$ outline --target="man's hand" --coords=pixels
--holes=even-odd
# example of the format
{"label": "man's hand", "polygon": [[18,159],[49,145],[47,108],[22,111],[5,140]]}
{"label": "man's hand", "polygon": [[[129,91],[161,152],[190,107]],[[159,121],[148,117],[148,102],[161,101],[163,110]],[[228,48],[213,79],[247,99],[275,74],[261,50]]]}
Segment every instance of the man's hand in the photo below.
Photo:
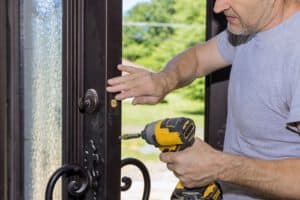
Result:
{"label": "man's hand", "polygon": [[165,153],[161,153],[160,157],[161,161],[165,162],[169,170],[173,171],[175,175],[180,179],[185,187],[191,188],[196,187],[200,187],[209,184],[213,182],[217,179],[216,175],[221,171],[222,167],[220,162],[221,160],[222,152],[217,151],[207,144],[199,139],[196,139],[194,145],[184,150],[179,152]]}
{"label": "man's hand", "polygon": [[228,64],[221,55],[218,50],[215,37],[204,44],[198,44],[180,53],[171,59],[162,70],[161,72],[155,73],[145,69],[138,68],[122,65],[123,64],[118,65],[118,69],[123,72],[127,73],[126,75],[110,79],[108,82],[107,92],[118,93],[115,97],[118,100],[122,100],[128,98],[133,98],[133,104],[155,104],[161,101],[165,96],[165,95],[173,90],[183,87],[190,83],[198,77],[202,77],[214,71],[222,68],[228,66]]}
{"label": "man's hand", "polygon": [[127,66],[121,64],[117,66],[120,71],[124,72],[123,76],[116,77],[108,80],[107,92],[118,93],[115,97],[118,100],[123,100],[129,98],[133,98],[132,104],[155,104],[161,101],[164,97],[169,91],[167,81],[165,76],[163,72],[155,73],[145,69]]}
{"label": "man's hand", "polygon": [[195,143],[190,147],[180,152],[168,153],[162,153],[160,156],[161,161],[167,163],[167,167],[180,179],[185,187],[189,188],[200,187],[216,181],[226,182],[245,187],[259,195],[264,199],[299,199],[300,193],[300,181],[298,177],[300,176],[300,158],[290,158],[278,160],[267,160],[255,159],[248,157],[225,153],[214,150],[212,147],[198,139],[196,139]]}

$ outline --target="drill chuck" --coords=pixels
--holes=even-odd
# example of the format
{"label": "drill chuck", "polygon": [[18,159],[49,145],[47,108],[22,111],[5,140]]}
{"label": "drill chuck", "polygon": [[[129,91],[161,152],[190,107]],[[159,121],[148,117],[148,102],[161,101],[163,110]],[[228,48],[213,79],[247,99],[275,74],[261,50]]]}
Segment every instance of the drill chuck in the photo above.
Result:
{"label": "drill chuck", "polygon": [[158,147],[158,145],[155,139],[155,125],[159,122],[157,121],[155,122],[153,122],[147,125],[146,126],[142,132],[141,131],[141,136],[147,143],[155,146]]}

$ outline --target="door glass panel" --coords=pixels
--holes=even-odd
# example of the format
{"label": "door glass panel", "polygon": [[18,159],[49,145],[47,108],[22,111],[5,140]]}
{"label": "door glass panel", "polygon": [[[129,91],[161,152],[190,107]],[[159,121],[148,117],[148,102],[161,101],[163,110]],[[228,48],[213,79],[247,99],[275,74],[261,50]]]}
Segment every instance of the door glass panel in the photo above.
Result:
{"label": "door glass panel", "polygon": [[[45,189],[50,176],[55,170],[61,166],[62,160],[62,4],[61,0],[23,0],[22,6],[21,35],[22,48],[21,50],[22,60],[23,82],[22,86],[24,87],[23,95],[24,109],[24,190],[25,200],[39,200],[44,199]],[[55,199],[61,199],[60,184],[55,186],[58,188],[53,197]]]}

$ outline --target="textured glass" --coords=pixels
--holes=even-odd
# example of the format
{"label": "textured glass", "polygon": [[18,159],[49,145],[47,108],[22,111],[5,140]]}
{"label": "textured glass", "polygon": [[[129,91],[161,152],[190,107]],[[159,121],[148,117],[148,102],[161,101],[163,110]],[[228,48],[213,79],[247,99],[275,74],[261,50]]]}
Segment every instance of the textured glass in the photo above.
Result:
{"label": "textured glass", "polygon": [[[25,200],[40,200],[44,198],[47,182],[54,171],[61,166],[62,161],[62,62],[62,4],[61,0],[23,0],[23,7],[21,28],[22,32],[21,39],[23,46],[21,53],[22,55],[24,88],[23,92],[24,96],[24,185]],[[61,199],[60,185],[56,185],[56,191],[52,199]]]}

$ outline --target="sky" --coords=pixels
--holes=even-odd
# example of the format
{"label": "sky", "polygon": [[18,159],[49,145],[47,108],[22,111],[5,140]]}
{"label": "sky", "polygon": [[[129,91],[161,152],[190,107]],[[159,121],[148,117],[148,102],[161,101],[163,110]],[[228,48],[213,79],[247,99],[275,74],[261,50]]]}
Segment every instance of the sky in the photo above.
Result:
{"label": "sky", "polygon": [[144,2],[148,2],[151,0],[123,0],[123,14],[129,10],[133,7],[138,3]]}

